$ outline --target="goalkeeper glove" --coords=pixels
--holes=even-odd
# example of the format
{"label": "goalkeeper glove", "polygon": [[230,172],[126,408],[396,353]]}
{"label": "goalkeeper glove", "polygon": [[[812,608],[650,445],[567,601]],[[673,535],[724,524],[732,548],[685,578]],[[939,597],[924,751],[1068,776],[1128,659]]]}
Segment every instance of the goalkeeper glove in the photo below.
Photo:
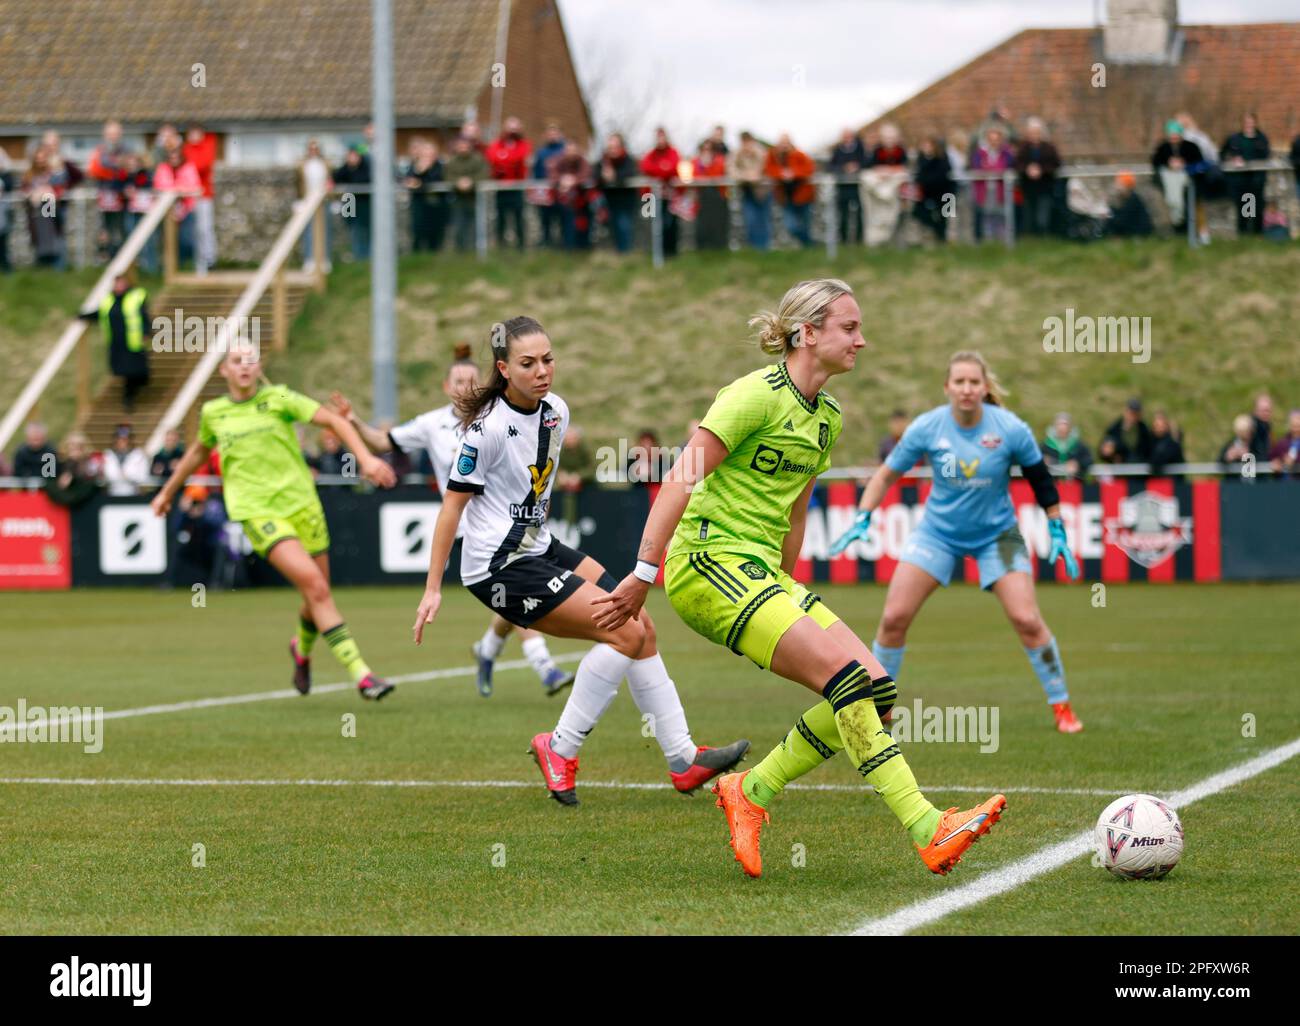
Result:
{"label": "goalkeeper glove", "polygon": [[831,557],[840,556],[854,541],[866,538],[868,531],[873,511],[867,510],[859,511],[850,527],[838,538],[832,544],[829,551]]}
{"label": "goalkeeper glove", "polygon": [[1065,527],[1060,517],[1047,520],[1051,545],[1048,557],[1049,563],[1055,565],[1059,557],[1063,558],[1068,576],[1073,580],[1078,580],[1080,576],[1080,570],[1076,558],[1068,547]]}

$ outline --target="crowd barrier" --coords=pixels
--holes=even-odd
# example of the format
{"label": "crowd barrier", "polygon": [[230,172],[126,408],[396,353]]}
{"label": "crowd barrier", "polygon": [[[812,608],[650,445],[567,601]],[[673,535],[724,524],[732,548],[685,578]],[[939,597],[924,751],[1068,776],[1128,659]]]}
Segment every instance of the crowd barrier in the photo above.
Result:
{"label": "crowd barrier", "polygon": [[[1095,483],[1059,480],[1062,514],[1085,581],[1161,583],[1300,579],[1300,551],[1295,530],[1300,521],[1300,479],[1125,477]],[[41,491],[0,491],[0,589],[66,589],[71,587],[191,585],[193,575],[180,574],[177,515],[165,521],[152,516],[146,498],[97,496],[73,510],[53,504]],[[430,487],[407,485],[381,492],[354,485],[319,488],[332,539],[330,554],[333,579],[339,584],[422,584],[427,571],[430,539],[441,503]],[[890,488],[868,536],[835,560],[827,559],[828,544],[852,522],[860,489],[854,480],[824,480],[815,488],[802,553],[793,575],[802,582],[888,582],[910,531],[921,515],[930,482],[907,477]],[[550,528],[566,543],[583,549],[620,577],[631,569],[654,487],[622,490],[591,489],[555,496]],[[1046,564],[1048,541],[1045,517],[1025,481],[1013,480],[1010,493],[1040,581],[1064,580],[1062,569]],[[264,563],[246,557],[246,542],[227,581],[236,585],[270,583],[274,577]],[[198,568],[197,578],[220,585],[210,568]],[[964,580],[978,580],[968,559]],[[241,534],[230,524],[231,541]]]}

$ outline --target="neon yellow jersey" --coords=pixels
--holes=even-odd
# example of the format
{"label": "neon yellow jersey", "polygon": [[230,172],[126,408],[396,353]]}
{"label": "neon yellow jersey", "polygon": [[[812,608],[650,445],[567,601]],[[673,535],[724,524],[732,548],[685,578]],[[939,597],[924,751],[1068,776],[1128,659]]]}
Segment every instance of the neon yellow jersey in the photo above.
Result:
{"label": "neon yellow jersey", "polygon": [[830,453],[843,428],[839,405],[823,390],[812,402],[798,391],[784,362],[755,371],[721,389],[701,425],[722,440],[729,454],[705,480],[693,488],[687,508],[670,545],[668,555],[684,551],[713,550],[746,554],[763,562],[770,571],[780,570],[782,546],[790,527],[789,514],[793,504],[811,480],[830,466]]}
{"label": "neon yellow jersey", "polygon": [[321,404],[284,386],[265,385],[252,398],[238,402],[224,396],[202,405],[198,438],[205,447],[218,449],[227,515],[232,521],[256,518],[286,518],[319,501],[312,476],[304,460],[293,424],[310,421]]}

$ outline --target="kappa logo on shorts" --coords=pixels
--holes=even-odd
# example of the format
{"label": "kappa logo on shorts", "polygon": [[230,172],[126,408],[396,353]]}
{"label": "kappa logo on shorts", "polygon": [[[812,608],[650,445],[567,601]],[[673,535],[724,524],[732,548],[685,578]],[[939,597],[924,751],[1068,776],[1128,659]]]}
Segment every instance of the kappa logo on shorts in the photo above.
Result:
{"label": "kappa logo on shorts", "polygon": [[531,613],[540,603],[539,599],[529,597],[524,599],[522,603],[524,611],[527,613]]}
{"label": "kappa logo on shorts", "polygon": [[751,462],[751,468],[765,474],[774,475],[781,463],[783,456],[783,451],[759,444]]}
{"label": "kappa logo on shorts", "polygon": [[457,462],[457,470],[459,474],[466,475],[471,474],[477,465],[478,449],[465,443]]}
{"label": "kappa logo on shorts", "polygon": [[751,561],[740,564],[739,569],[749,577],[754,580],[762,580],[766,575],[766,571],[761,566]]}

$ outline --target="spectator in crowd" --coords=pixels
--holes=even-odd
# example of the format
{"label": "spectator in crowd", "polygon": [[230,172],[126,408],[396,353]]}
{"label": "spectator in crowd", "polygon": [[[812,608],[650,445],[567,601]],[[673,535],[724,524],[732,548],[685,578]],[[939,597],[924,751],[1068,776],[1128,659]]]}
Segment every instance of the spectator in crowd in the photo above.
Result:
{"label": "spectator in crowd", "polygon": [[486,159],[475,147],[473,138],[462,134],[454,141],[451,155],[447,162],[445,172],[447,180],[453,184],[452,201],[452,227],[455,246],[458,251],[467,252],[475,247],[475,200],[478,183],[488,178],[489,170]]}
{"label": "spectator in crowd", "polygon": [[1058,149],[1045,136],[1045,124],[1040,118],[1032,117],[1027,120],[1025,133],[1016,150],[1015,163],[1023,204],[1025,233],[1033,235],[1046,235],[1051,232],[1057,173],[1062,163]]}
{"label": "spectator in crowd", "polygon": [[[148,212],[154,200],[152,169],[144,165],[145,156],[135,153],[127,153],[124,158],[123,164],[126,177],[123,184],[124,212],[124,233],[128,237]],[[136,260],[141,269],[150,274],[157,273],[159,266],[157,235],[155,230],[145,241]]]}
{"label": "spectator in crowd", "polygon": [[[1217,161],[1219,148],[1208,134],[1201,129],[1192,115],[1185,110],[1174,115],[1183,130],[1183,137],[1197,146],[1201,154],[1201,162],[1192,168],[1199,201],[1226,197],[1228,188],[1226,178]],[[1207,210],[1204,202],[1198,202],[1195,214],[1198,237],[1201,244],[1208,244],[1211,239],[1209,230]]]}
{"label": "spectator in crowd", "polygon": [[81,315],[87,319],[97,319],[107,352],[110,374],[123,380],[122,406],[125,413],[133,412],[137,393],[149,383],[149,364],[146,343],[147,330],[152,323],[147,306],[148,294],[142,286],[133,286],[129,275],[124,272],[115,277],[111,290],[102,299],[97,310]]}
{"label": "spectator in crowd", "polygon": [[1271,448],[1271,425],[1273,410],[1271,396],[1264,391],[1255,396],[1251,414],[1253,425],[1250,449],[1259,462],[1268,458]]}
{"label": "spectator in crowd", "polygon": [[[696,189],[698,200],[698,217],[696,227],[696,248],[700,250],[717,250],[728,249],[730,242],[730,212],[726,186],[704,186]],[[693,179],[723,178],[727,172],[725,157],[719,152],[713,139],[709,138],[702,142],[692,167]]]}
{"label": "spectator in crowd", "polygon": [[628,455],[627,480],[636,486],[646,486],[660,481],[668,468],[661,467],[661,450],[656,433],[653,429],[645,428],[639,433],[636,444]]}
{"label": "spectator in crowd", "polygon": [[101,459],[101,472],[110,496],[129,496],[137,494],[139,487],[146,483],[150,473],[150,461],[143,449],[134,444],[131,426],[124,423],[117,426],[110,448],[103,453]]}
{"label": "spectator in crowd", "polygon": [[765,149],[751,133],[743,131],[740,136],[740,146],[732,162],[732,176],[740,182],[740,199],[747,244],[754,249],[765,251],[770,247],[771,226],[771,188],[765,173],[767,157]]}
{"label": "spectator in crowd", "polygon": [[33,154],[27,171],[21,180],[26,199],[26,210],[31,245],[38,265],[63,270],[66,266],[66,251],[60,205],[60,199],[69,186],[70,179],[66,172],[55,170],[48,149],[41,145]]}
{"label": "spectator in crowd", "polygon": [[811,215],[816,192],[812,179],[817,167],[810,156],[795,147],[789,134],[782,134],[776,145],[768,151],[765,167],[766,176],[773,181],[775,194],[783,209],[786,229],[803,247],[813,245],[811,234]]}
{"label": "spectator in crowd", "polygon": [[730,155],[730,149],[725,140],[725,126],[717,123],[706,140],[711,143],[715,152],[724,159]]}
{"label": "spectator in crowd", "polygon": [[1081,438],[1080,432],[1067,412],[1057,414],[1040,444],[1040,449],[1049,468],[1060,468],[1069,478],[1081,479],[1086,475],[1093,461],[1091,452]]}
{"label": "spectator in crowd", "polygon": [[861,175],[860,189],[866,220],[866,243],[870,246],[882,245],[892,239],[897,229],[902,208],[901,193],[908,180],[906,151],[897,127],[887,122],[880,128],[880,141],[870,155],[870,167]]}
{"label": "spectator in crowd", "polygon": [[417,137],[410,142],[410,158],[403,180],[403,185],[409,192],[412,245],[414,251],[440,251],[445,237],[447,219],[446,194],[439,192],[429,192],[428,187],[444,182],[444,165],[439,156],[437,145],[432,141]]}
{"label": "spectator in crowd", "polygon": [[111,259],[121,246],[125,236],[124,214],[125,208],[124,186],[127,176],[126,162],[127,152],[122,140],[122,127],[118,120],[109,120],[104,124],[101,142],[93,151],[87,166],[87,175],[97,183],[96,200],[101,220],[99,248],[104,259]]}
{"label": "spectator in crowd", "polygon": [[1228,138],[1220,152],[1220,162],[1225,171],[1236,171],[1227,175],[1229,191],[1236,209],[1238,235],[1261,234],[1266,181],[1266,172],[1240,170],[1249,162],[1269,160],[1271,153],[1270,142],[1258,125],[1258,119],[1254,113],[1247,113],[1243,118],[1242,129]]}
{"label": "spectator in crowd", "polygon": [[343,476],[346,472],[350,476],[356,476],[355,462],[337,434],[328,428],[321,428],[319,436],[319,451],[317,455],[307,459],[308,466],[318,475]]}
{"label": "spectator in crowd", "polygon": [[185,449],[179,430],[175,428],[170,428],[165,432],[163,445],[153,457],[150,467],[150,476],[157,478],[168,478],[184,454]]}
{"label": "spectator in crowd", "polygon": [[160,125],[155,135],[151,165],[155,167],[166,162],[170,153],[183,146],[183,142],[173,123],[167,122]]}
{"label": "spectator in crowd", "polygon": [[932,231],[939,242],[946,241],[949,216],[955,212],[956,187],[952,177],[952,169],[943,141],[936,137],[929,137],[922,140],[918,148],[915,180],[919,196],[913,207],[913,216]]}
{"label": "spectator in crowd", "polygon": [[1296,191],[1297,199],[1300,200],[1300,133],[1293,140],[1289,155],[1296,181]]}
{"label": "spectator in crowd", "polygon": [[[975,208],[975,238],[977,242],[984,239],[1001,240],[1005,239],[1008,226],[1005,212],[1006,188],[1005,182],[1000,179],[995,181],[978,180],[973,183],[972,192]],[[970,167],[971,172],[994,172],[1003,173],[1014,166],[1014,157],[1010,148],[1006,145],[1003,130],[995,124],[987,129],[983,140],[971,156]]]}
{"label": "spectator in crowd", "polygon": [[10,160],[4,149],[0,146],[0,273],[9,273],[12,269],[9,257],[8,244],[10,227],[12,220],[10,212],[11,208],[9,197],[14,188],[14,180],[10,167]]}
{"label": "spectator in crowd", "polygon": [[223,536],[226,519],[223,504],[206,485],[186,485],[177,501],[174,517],[177,544],[169,570],[172,586],[189,587],[196,583],[210,581],[217,576],[215,572],[218,556],[222,549]]}
{"label": "spectator in crowd", "polygon": [[655,146],[643,156],[640,167],[641,175],[659,180],[661,188],[659,202],[655,205],[654,215],[662,220],[662,244],[664,256],[674,256],[677,251],[677,218],[672,209],[680,191],[676,185],[680,157],[677,150],[671,145],[666,130],[661,127],[655,130]]}
{"label": "spectator in crowd", "polygon": [[1145,204],[1136,190],[1136,176],[1130,172],[1122,172],[1115,177],[1115,192],[1109,204],[1110,215],[1107,228],[1109,234],[1119,237],[1143,237],[1151,235],[1153,231],[1152,220]]}
{"label": "spectator in crowd", "polygon": [[56,504],[72,508],[80,505],[95,495],[100,487],[101,460],[90,449],[86,436],[79,431],[72,431],[64,438],[62,455],[58,461],[56,475],[46,480],[45,493]]}
{"label": "spectator in crowd", "polygon": [[[371,205],[372,199],[370,189],[372,178],[369,160],[356,143],[347,149],[344,162],[334,173],[334,180],[345,192],[342,211],[349,230],[351,259],[361,262],[370,260],[371,218]],[[351,213],[346,198],[349,194],[352,198]]]}
{"label": "spectator in crowd", "polygon": [[[329,166],[323,158],[318,140],[313,139],[308,142],[305,157],[298,169],[298,189],[300,199],[305,198],[319,188],[333,189],[334,185]],[[314,244],[315,216],[307,221],[302,238],[304,250],[304,271],[312,272],[316,271]],[[319,269],[327,275],[331,269],[330,249],[331,233],[330,219],[327,212],[321,219],[324,225],[323,266]],[[327,211],[328,198],[325,202]]]}
{"label": "spectator in crowd", "polygon": [[1274,472],[1292,476],[1300,474],[1300,409],[1292,409],[1288,416],[1288,432],[1271,447],[1269,455],[1270,463]]}
{"label": "spectator in crowd", "polygon": [[835,186],[836,210],[840,242],[845,243],[860,243],[863,238],[862,209],[857,175],[870,166],[870,159],[860,138],[852,128],[844,128],[829,160],[829,172],[841,178],[852,178],[852,181],[839,181]]}
{"label": "spectator in crowd", "polygon": [[195,168],[199,178],[201,195],[196,198],[194,207],[195,257],[196,273],[203,275],[216,263],[217,255],[213,180],[217,148],[216,135],[206,131],[201,124],[194,122],[189,125],[182,148],[185,160]]}
{"label": "spectator in crowd", "polygon": [[557,208],[560,212],[563,243],[566,250],[584,250],[590,248],[592,170],[576,141],[568,140],[560,156],[550,163],[552,188]]}
{"label": "spectator in crowd", "polygon": [[155,170],[153,187],[159,192],[174,191],[186,194],[178,197],[172,207],[170,214],[177,224],[179,258],[182,263],[195,259],[195,219],[194,212],[202,187],[197,168],[185,159],[184,151],[178,147],[169,151],[167,160]]}
{"label": "spectator in crowd", "polygon": [[909,419],[905,411],[895,408],[890,414],[888,420],[887,434],[880,440],[878,448],[878,456],[881,463],[885,461],[897,445],[908,425]]}
{"label": "spectator in crowd", "polygon": [[1220,452],[1219,459],[1221,463],[1228,464],[1239,463],[1252,455],[1252,443],[1255,431],[1255,423],[1250,414],[1240,414],[1233,419],[1233,435],[1224,445]]}
{"label": "spectator in crowd", "polygon": [[470,120],[463,125],[459,134],[469,142],[471,149],[486,157],[487,145],[482,139],[480,127],[476,121]]}
{"label": "spectator in crowd", "polygon": [[565,433],[562,444],[561,468],[557,475],[556,485],[563,492],[576,492],[595,481],[596,461],[585,441],[585,436],[580,427],[570,424]]}
{"label": "spectator in crowd", "polygon": [[638,204],[637,190],[627,183],[638,174],[636,163],[628,152],[622,135],[614,132],[608,139],[599,164],[598,175],[598,185],[603,195],[609,215],[609,225],[617,251],[624,254],[632,249]]}
{"label": "spectator in crowd", "polygon": [[[485,149],[493,180],[504,183],[517,183],[527,179],[532,151],[531,143],[524,137],[522,122],[518,117],[506,117],[501,135]],[[496,191],[496,236],[498,248],[505,248],[507,225],[513,224],[516,246],[522,250],[525,245],[524,214],[524,194],[519,188],[506,188]]]}
{"label": "spectator in crowd", "polygon": [[1201,150],[1197,145],[1184,137],[1181,123],[1172,119],[1166,123],[1166,137],[1157,147],[1152,158],[1152,163],[1160,182],[1173,229],[1176,233],[1185,230],[1187,213],[1186,206],[1188,180],[1194,181],[1203,162]]}
{"label": "spectator in crowd", "polygon": [[1011,112],[1005,102],[1000,100],[981,123],[971,138],[967,147],[970,161],[973,162],[974,153],[985,143],[990,130],[997,130],[1003,143],[1012,149],[1018,141],[1016,134],[1015,125]]}
{"label": "spectator in crowd", "polygon": [[[970,148],[965,145],[965,134],[959,130],[950,130],[945,142],[945,150],[952,174],[959,177],[967,170],[971,154]],[[959,183],[957,188],[961,189],[965,186]]]}
{"label": "spectator in crowd", "polygon": [[47,430],[44,424],[38,421],[31,421],[26,424],[24,431],[24,441],[15,450],[13,460],[13,473],[16,478],[52,478],[56,475],[57,457],[56,450],[49,440]]}
{"label": "spectator in crowd", "polygon": [[1153,441],[1150,429],[1142,418],[1142,404],[1139,398],[1128,399],[1121,416],[1108,427],[1098,448],[1098,456],[1101,461],[1114,464],[1127,463],[1150,463]]}
{"label": "spectator in crowd", "polygon": [[[530,198],[537,210],[540,242],[544,247],[557,248],[562,242],[561,215],[556,206],[552,190],[548,187],[530,191]],[[550,181],[550,162],[559,157],[564,150],[565,140],[561,127],[556,121],[549,121],[546,126],[542,144],[538,148],[533,159],[531,177],[536,180]]]}
{"label": "spectator in crowd", "polygon": [[1171,422],[1166,412],[1161,409],[1154,412],[1151,426],[1152,438],[1152,446],[1149,460],[1152,474],[1158,476],[1163,474],[1167,465],[1185,463],[1181,430]]}
{"label": "spectator in crowd", "polygon": [[66,218],[67,204],[64,197],[84,180],[84,172],[74,163],[63,158],[60,134],[54,130],[48,130],[42,134],[40,147],[46,153],[46,167],[49,178],[49,184],[54,194],[54,213],[57,230],[61,245],[59,269],[66,267],[66,250],[61,243],[66,236]]}

